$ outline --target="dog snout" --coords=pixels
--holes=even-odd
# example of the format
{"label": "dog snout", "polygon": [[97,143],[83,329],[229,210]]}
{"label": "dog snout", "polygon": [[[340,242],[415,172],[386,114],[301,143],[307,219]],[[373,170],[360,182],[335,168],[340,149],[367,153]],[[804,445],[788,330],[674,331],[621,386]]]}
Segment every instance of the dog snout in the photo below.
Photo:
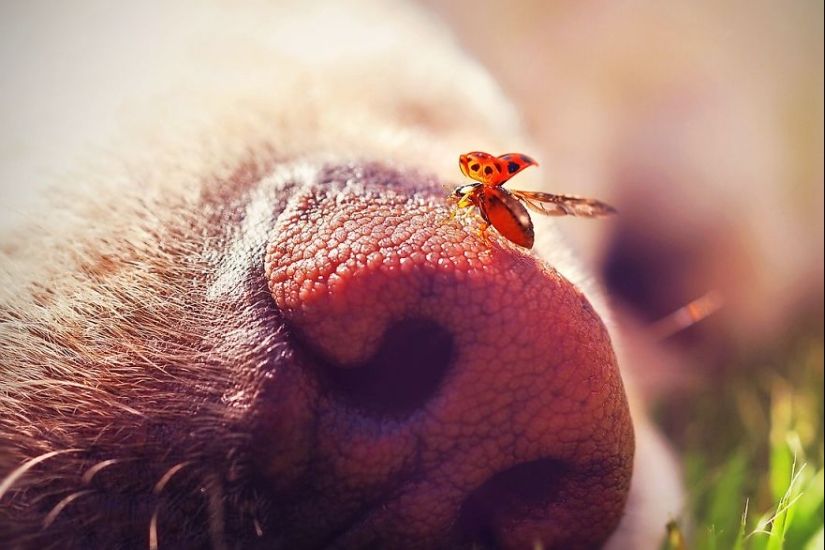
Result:
{"label": "dog snout", "polygon": [[[305,541],[333,524],[338,547],[468,547],[479,544],[504,548],[597,546],[609,537],[620,518],[629,487],[633,452],[632,426],[610,339],[600,319],[582,292],[546,263],[497,239],[488,244],[467,227],[448,218],[442,190],[425,177],[364,167],[326,171],[328,176],[296,193],[278,220],[267,245],[265,267],[268,289],[284,320],[305,387],[302,409],[312,418],[314,476],[310,483],[319,495],[309,498],[305,489],[282,507],[287,523],[311,525],[299,535]],[[327,521],[310,519],[322,509]],[[315,544],[330,544],[330,539],[317,538]]]}

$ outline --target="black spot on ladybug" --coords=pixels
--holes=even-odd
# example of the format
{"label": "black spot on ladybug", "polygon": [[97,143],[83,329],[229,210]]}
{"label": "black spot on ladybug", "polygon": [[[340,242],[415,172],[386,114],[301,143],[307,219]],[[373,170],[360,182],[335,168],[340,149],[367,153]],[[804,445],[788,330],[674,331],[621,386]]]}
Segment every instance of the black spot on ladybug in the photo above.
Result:
{"label": "black spot on ladybug", "polygon": [[519,170],[520,165],[514,161],[510,161],[512,162],[509,162],[507,167],[508,171],[509,174],[513,174]]}
{"label": "black spot on ladybug", "polygon": [[477,163],[475,163],[469,166],[472,171],[478,171],[480,167],[481,166]]}
{"label": "black spot on ladybug", "polygon": [[484,171],[485,175],[489,175],[492,174],[493,171],[491,167],[490,166],[486,166],[484,169]]}
{"label": "black spot on ladybug", "polygon": [[531,158],[525,155],[521,155],[520,158],[524,163],[531,164],[535,164],[535,161]]}

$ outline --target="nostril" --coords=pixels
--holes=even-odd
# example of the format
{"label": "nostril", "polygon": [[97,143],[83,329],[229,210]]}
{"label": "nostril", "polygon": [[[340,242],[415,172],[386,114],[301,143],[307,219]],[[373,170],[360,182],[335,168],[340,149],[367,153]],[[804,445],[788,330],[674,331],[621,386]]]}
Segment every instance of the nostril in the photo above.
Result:
{"label": "nostril", "polygon": [[635,310],[640,317],[649,322],[659,319],[683,305],[703,292],[695,277],[696,267],[700,260],[695,244],[677,240],[665,241],[660,232],[644,231],[640,228],[619,228],[602,263],[603,278],[611,294]]}
{"label": "nostril", "polygon": [[501,530],[520,518],[542,515],[547,508],[556,500],[562,480],[565,476],[567,468],[560,462],[552,459],[540,459],[526,463],[517,465],[495,475],[470,494],[462,506],[459,514],[458,527],[462,537],[469,543],[480,545],[485,548],[497,548],[502,545]]}
{"label": "nostril", "polygon": [[619,297],[640,310],[643,315],[651,320],[655,319],[661,306],[657,301],[655,294],[664,274],[658,269],[661,265],[653,250],[646,251],[638,247],[630,246],[626,243],[614,243],[605,259],[603,266],[604,279],[613,296]]}
{"label": "nostril", "polygon": [[374,354],[363,364],[345,367],[325,361],[319,361],[322,378],[327,380],[332,391],[338,392],[355,406],[363,408],[373,414],[398,416],[414,411],[434,393],[454,360],[454,337],[446,328],[432,320],[412,318],[397,321],[386,330]]}

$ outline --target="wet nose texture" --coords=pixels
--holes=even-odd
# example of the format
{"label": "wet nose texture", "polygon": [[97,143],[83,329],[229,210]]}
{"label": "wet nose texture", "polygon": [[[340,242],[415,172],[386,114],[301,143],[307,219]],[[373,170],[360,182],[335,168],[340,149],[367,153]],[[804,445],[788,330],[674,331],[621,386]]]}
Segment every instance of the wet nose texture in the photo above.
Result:
{"label": "wet nose texture", "polygon": [[291,503],[278,511],[286,524],[306,526],[283,541],[284,547],[390,548],[532,548],[539,541],[547,548],[597,548],[612,532],[620,518],[630,482],[634,435],[609,336],[585,296],[551,267],[498,239],[489,247],[470,228],[447,220],[443,189],[425,178],[376,167],[331,167],[293,196],[271,235],[265,261],[269,290],[287,325],[295,356],[311,382],[313,422],[300,422],[314,430],[310,475],[297,485]]}

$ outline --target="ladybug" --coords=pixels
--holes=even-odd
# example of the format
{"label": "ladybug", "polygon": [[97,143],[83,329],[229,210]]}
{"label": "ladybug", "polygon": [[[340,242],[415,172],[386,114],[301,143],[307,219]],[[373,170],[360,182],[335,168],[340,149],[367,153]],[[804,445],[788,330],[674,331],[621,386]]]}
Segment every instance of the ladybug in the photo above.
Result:
{"label": "ladybug", "polygon": [[497,157],[485,152],[471,152],[460,155],[459,165],[463,174],[474,181],[456,188],[451,196],[456,203],[456,208],[478,209],[483,221],[478,233],[487,241],[485,232],[491,225],[504,237],[518,246],[531,249],[534,243],[534,228],[528,209],[544,215],[557,216],[603,217],[616,213],[614,208],[600,201],[584,197],[508,189],[502,185],[523,170],[538,163],[529,156],[518,153],[508,153]]}

